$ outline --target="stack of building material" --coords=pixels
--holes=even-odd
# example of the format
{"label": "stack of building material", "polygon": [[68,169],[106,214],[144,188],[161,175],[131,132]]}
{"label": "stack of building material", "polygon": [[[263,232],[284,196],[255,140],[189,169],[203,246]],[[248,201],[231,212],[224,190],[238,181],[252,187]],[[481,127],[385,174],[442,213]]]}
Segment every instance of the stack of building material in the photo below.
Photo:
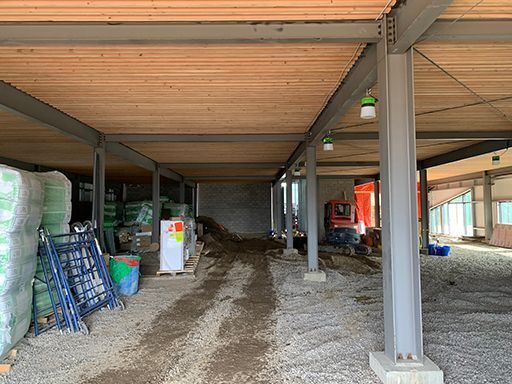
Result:
{"label": "stack of building material", "polygon": [[38,239],[37,229],[41,223],[43,190],[41,181],[36,175],[0,164],[0,359],[4,358],[13,346],[25,335],[29,328],[31,320],[32,300],[32,282],[36,271]]}
{"label": "stack of building material", "polygon": [[127,226],[131,226],[137,224],[152,224],[152,209],[153,209],[151,201],[136,201],[134,202],[129,202],[125,204],[125,219],[124,224]]}
{"label": "stack of building material", "polygon": [[[69,223],[71,218],[72,206],[72,184],[62,173],[56,172],[37,173],[36,175],[42,183],[44,191],[43,210],[41,226],[46,228],[48,232],[55,235],[59,234],[70,233],[70,228]],[[38,316],[44,317],[50,315],[53,311],[47,287],[45,283],[45,278],[39,257],[34,283],[34,292],[35,304],[37,307]]]}
{"label": "stack of building material", "polygon": [[496,224],[494,227],[492,236],[489,243],[492,245],[502,247],[508,248],[512,248],[512,225],[504,224]]}

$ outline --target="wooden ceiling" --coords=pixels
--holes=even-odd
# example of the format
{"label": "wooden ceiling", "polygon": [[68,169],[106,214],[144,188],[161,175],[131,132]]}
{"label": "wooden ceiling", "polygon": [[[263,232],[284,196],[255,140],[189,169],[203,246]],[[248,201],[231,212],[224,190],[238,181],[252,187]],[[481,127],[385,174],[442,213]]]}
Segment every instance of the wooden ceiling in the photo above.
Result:
{"label": "wooden ceiling", "polygon": [[362,50],[357,44],[317,44],[212,45],[118,46],[66,46],[0,47],[0,74],[2,79],[105,133],[303,133],[307,130]]}
{"label": "wooden ceiling", "polygon": [[[0,46],[0,78],[106,134],[138,133],[197,134],[250,134],[303,133],[307,131],[363,50],[364,45],[333,43],[268,43],[264,44],[168,45],[68,45]],[[415,46],[415,96],[418,131],[511,130],[512,100],[512,43],[488,43],[456,44],[425,41]],[[153,0],[32,0],[22,1],[0,0],[0,22],[42,22],[205,21],[377,20],[395,4],[394,0],[362,0],[357,2],[346,0]],[[44,128],[0,112],[0,128],[4,139],[0,144],[0,156],[90,175],[92,165],[91,148]],[[298,144],[294,142],[264,143],[130,143],[125,144],[158,162],[178,163],[237,162],[285,162]],[[454,0],[440,18],[447,19],[512,19],[511,1],[475,0]],[[319,161],[378,161],[377,141],[336,142],[334,153],[318,151]],[[183,169],[177,171],[187,176],[273,176],[278,169]],[[418,141],[417,158],[423,159],[476,143],[465,141]],[[109,178],[149,177],[149,173],[118,158],[108,156],[107,173]],[[347,132],[377,131],[377,122],[363,122],[359,117],[359,106],[355,105],[336,128]],[[319,174],[352,174],[370,175],[379,172],[377,167],[346,167],[342,169],[319,168]],[[373,91],[378,96],[378,86]]]}
{"label": "wooden ceiling", "polygon": [[137,0],[1,0],[0,5],[0,20],[5,21],[173,21],[177,22],[194,21],[265,21],[276,20],[373,20],[381,17],[383,13],[387,13],[394,4],[395,0],[323,0]]}

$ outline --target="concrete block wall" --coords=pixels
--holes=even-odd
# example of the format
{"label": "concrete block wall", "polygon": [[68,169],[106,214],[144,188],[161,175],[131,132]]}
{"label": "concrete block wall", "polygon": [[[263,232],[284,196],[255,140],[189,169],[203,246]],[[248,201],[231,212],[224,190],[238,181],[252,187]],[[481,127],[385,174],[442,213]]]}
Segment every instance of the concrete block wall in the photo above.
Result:
{"label": "concrete block wall", "polygon": [[253,236],[266,234],[271,227],[271,187],[270,183],[260,184],[234,184],[212,183],[201,183],[198,188],[199,205],[198,203],[199,215],[211,217],[231,231],[247,236]]}

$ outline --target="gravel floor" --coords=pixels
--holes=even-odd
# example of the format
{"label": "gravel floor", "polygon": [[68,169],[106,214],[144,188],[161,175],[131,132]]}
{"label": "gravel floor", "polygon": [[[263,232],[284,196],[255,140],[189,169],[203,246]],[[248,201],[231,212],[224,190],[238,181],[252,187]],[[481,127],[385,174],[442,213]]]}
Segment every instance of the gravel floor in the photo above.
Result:
{"label": "gravel floor", "polygon": [[[77,383],[277,383],[380,383],[368,366],[368,352],[383,350],[382,275],[377,269],[378,259],[337,259],[329,263],[333,268],[327,270],[328,283],[303,282],[302,276],[305,266],[304,257],[284,259],[270,255],[264,263],[260,252],[238,256],[217,266],[212,258],[204,258],[198,280],[145,279],[139,294],[127,300],[127,311],[102,311],[88,319],[91,335],[60,335],[54,331],[36,338],[30,337],[21,342],[11,373],[0,377],[0,383],[46,384]],[[512,332],[512,251],[468,243],[452,244],[452,257],[422,257],[424,339],[426,354],[444,370],[446,384],[512,383]],[[152,345],[155,330],[165,330],[178,326],[172,321],[187,322],[184,331],[172,337],[157,338],[162,345]],[[141,371],[127,379],[118,373],[138,366]],[[158,373],[145,369],[158,361]],[[195,306],[185,311],[184,304],[191,302]]]}

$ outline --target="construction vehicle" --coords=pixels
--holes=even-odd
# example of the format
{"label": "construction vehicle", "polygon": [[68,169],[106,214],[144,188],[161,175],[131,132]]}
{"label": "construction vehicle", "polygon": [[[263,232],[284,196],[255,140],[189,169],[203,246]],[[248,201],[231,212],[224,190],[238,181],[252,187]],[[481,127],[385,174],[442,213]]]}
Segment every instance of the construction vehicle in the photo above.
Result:
{"label": "construction vehicle", "polygon": [[366,245],[361,243],[361,235],[363,231],[358,222],[356,213],[355,204],[347,200],[330,200],[324,204],[324,224],[326,236],[326,242],[334,246],[339,249],[341,253],[349,255],[359,254],[368,255],[372,254],[372,248]]}

